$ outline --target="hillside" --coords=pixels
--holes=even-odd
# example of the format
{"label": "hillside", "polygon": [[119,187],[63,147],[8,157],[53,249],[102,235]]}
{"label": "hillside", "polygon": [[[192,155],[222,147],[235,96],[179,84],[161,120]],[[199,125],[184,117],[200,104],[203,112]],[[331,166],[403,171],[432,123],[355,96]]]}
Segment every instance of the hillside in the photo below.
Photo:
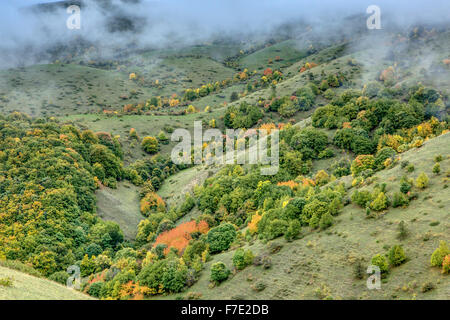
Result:
{"label": "hillside", "polygon": [[[269,254],[272,262],[271,268],[266,270],[261,267],[251,266],[231,276],[231,278],[218,286],[210,288],[209,274],[203,274],[197,283],[181,296],[186,297],[200,295],[202,299],[313,299],[322,298],[345,299],[447,299],[450,293],[450,278],[429,266],[430,255],[438,245],[440,240],[450,241],[449,229],[450,225],[450,190],[444,187],[446,178],[441,175],[431,178],[430,187],[406,208],[391,208],[376,219],[367,219],[364,210],[352,204],[345,207],[336,219],[336,224],[325,232],[302,230],[301,239],[288,242],[283,239],[277,239],[265,244],[257,240],[243,247],[253,251],[255,255]],[[366,290],[366,280],[354,279],[354,262],[361,258],[366,264],[375,253],[383,253],[394,244],[401,244],[405,249],[408,261],[400,267],[394,268],[383,282],[380,290]],[[402,160],[406,160],[415,166],[415,173],[424,170],[430,177],[434,157],[440,154],[450,144],[450,133],[428,141],[420,149],[413,149],[402,155]],[[403,170],[399,166],[376,173],[377,182],[385,182],[389,184],[387,191],[392,192],[396,189]],[[214,262],[222,261],[231,269],[234,249],[216,256],[204,267],[208,269]],[[399,221],[405,221],[410,234],[406,240],[397,240]],[[435,285],[435,289],[425,293],[421,292],[422,286],[429,281]],[[275,254],[269,253],[275,242],[283,247]],[[442,165],[448,168],[450,164],[450,158],[448,154]],[[266,287],[261,291],[257,289],[262,283]],[[351,187],[347,178],[346,187]]]}
{"label": "hillside", "polygon": [[8,278],[12,279],[12,286],[6,286],[0,285],[0,300],[88,300],[93,298],[77,291],[66,287],[60,284],[43,278],[39,278],[14,270],[0,266],[0,279]]}
{"label": "hillside", "polygon": [[[81,30],[74,40],[33,49],[43,53],[28,61],[26,53],[15,58],[7,50],[9,65],[0,71],[0,299],[102,299],[111,300],[194,299],[312,299],[360,300],[447,299],[450,295],[450,179],[450,23],[437,21],[432,23],[390,24],[380,30],[367,30],[364,15],[358,14],[341,21],[286,20],[276,13],[257,30],[237,30],[241,20],[228,32],[195,30],[205,22],[201,18],[177,36],[175,30],[185,23],[184,17],[159,36],[160,43],[154,44],[151,35],[159,26],[131,16],[121,22],[123,29],[103,34],[94,41]],[[278,154],[276,171],[266,176],[262,170],[267,164],[232,163],[207,165],[221,149],[250,159],[246,150],[256,133],[260,143],[271,141],[270,155]],[[80,292],[64,288],[70,266],[80,266],[82,285]],[[377,266],[381,272],[381,290],[369,290],[366,285],[368,266]],[[115,1],[116,8],[134,8],[141,1]],[[198,123],[202,130],[201,143],[194,142]],[[207,130],[216,136],[212,139],[203,136]],[[261,128],[271,133],[264,138]],[[193,161],[199,153],[202,163]],[[282,23],[271,22],[281,17]]]}

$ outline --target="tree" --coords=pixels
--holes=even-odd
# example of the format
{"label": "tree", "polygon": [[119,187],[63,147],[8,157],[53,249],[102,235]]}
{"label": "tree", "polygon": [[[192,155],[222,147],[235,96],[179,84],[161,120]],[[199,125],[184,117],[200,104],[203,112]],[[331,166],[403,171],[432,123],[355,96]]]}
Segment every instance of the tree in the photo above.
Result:
{"label": "tree", "polygon": [[301,152],[303,156],[303,159],[316,159],[321,151],[325,149],[328,143],[328,138],[326,134],[319,130],[314,128],[305,128],[294,134],[290,142],[292,148]]}
{"label": "tree", "polygon": [[148,153],[153,154],[157,153],[159,149],[159,145],[158,141],[155,137],[147,136],[148,137],[144,137],[142,141],[141,146],[144,151]]}
{"label": "tree", "polygon": [[301,224],[299,220],[291,220],[289,223],[288,229],[284,235],[286,239],[286,240],[291,241],[297,238],[301,231]]}
{"label": "tree", "polygon": [[388,258],[391,265],[396,266],[400,265],[406,261],[407,258],[401,245],[395,245],[389,250],[388,254]]}
{"label": "tree", "polygon": [[421,189],[425,189],[428,185],[429,183],[429,179],[427,175],[423,172],[422,173],[421,172],[416,180],[416,187],[417,187]]}
{"label": "tree", "polygon": [[240,270],[244,269],[248,265],[252,264],[254,256],[251,250],[245,250],[241,248],[240,248],[235,251],[235,252],[232,259],[233,263],[233,264],[236,268],[236,269]]}
{"label": "tree", "polygon": [[386,273],[389,271],[389,267],[387,259],[383,255],[379,254],[377,254],[371,258],[371,264],[379,267],[381,272],[382,273]]}
{"label": "tree", "polygon": [[450,251],[445,241],[440,241],[439,248],[436,249],[431,256],[431,266],[440,267],[442,266],[443,262],[445,257],[450,254]]}
{"label": "tree", "polygon": [[230,272],[230,271],[223,262],[216,262],[211,266],[210,273],[210,279],[217,284],[218,284],[224,281],[229,278]]}
{"label": "tree", "polygon": [[398,230],[399,232],[397,237],[399,240],[403,240],[407,238],[409,234],[409,232],[404,221],[403,220],[399,223]]}
{"label": "tree", "polygon": [[333,223],[333,218],[329,212],[324,213],[320,219],[319,224],[320,229],[324,230],[331,226]]}
{"label": "tree", "polygon": [[210,253],[217,253],[228,249],[233,241],[235,240],[237,234],[235,228],[232,224],[228,223],[225,223],[213,228],[208,232],[207,236],[207,240],[206,240],[210,247]]}
{"label": "tree", "polygon": [[388,200],[384,193],[385,192],[379,192],[377,196],[375,198],[370,204],[370,208],[376,211],[381,211],[387,208],[388,204]]}
{"label": "tree", "polygon": [[435,163],[435,165],[433,167],[432,172],[437,175],[439,174],[441,170],[440,165],[439,163]]}

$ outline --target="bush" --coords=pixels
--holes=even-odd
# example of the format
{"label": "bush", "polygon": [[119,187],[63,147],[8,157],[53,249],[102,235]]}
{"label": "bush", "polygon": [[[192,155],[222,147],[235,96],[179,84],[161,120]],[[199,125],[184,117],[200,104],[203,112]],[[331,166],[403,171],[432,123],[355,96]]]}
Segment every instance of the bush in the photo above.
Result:
{"label": "bush", "polygon": [[424,293],[431,291],[431,290],[435,289],[435,285],[431,282],[427,282],[423,283],[421,288],[421,292]]}
{"label": "bush", "polygon": [[409,232],[404,221],[401,221],[399,224],[398,229],[399,233],[398,233],[397,237],[399,240],[403,240],[407,238],[409,234]]}
{"label": "bush", "polygon": [[289,222],[289,226],[284,236],[286,240],[291,241],[297,238],[301,231],[301,223],[297,220],[292,220]]}
{"label": "bush", "polygon": [[403,249],[400,245],[395,245],[389,250],[388,255],[388,257],[390,264],[394,266],[398,266],[405,262],[406,260],[406,256]]}
{"label": "bush", "polygon": [[406,194],[410,191],[412,186],[412,182],[405,177],[402,177],[400,183],[400,192]]}
{"label": "bush", "polygon": [[59,271],[54,273],[49,276],[49,280],[51,280],[57,282],[61,284],[66,285],[67,279],[69,278],[69,274],[67,272],[63,271]]}
{"label": "bush", "polygon": [[210,279],[217,284],[218,284],[224,281],[228,278],[230,274],[230,270],[227,268],[223,262],[216,262],[211,266],[210,273]]}
{"label": "bush", "polygon": [[395,208],[398,207],[403,206],[407,206],[409,203],[409,201],[407,197],[404,193],[400,192],[395,192],[393,196],[392,206]]}
{"label": "bush", "polygon": [[252,263],[254,258],[253,254],[251,250],[247,250],[243,251],[245,250],[241,248],[235,251],[232,261],[233,261],[233,265],[237,268],[235,269],[241,270]]}
{"label": "bush", "polygon": [[288,222],[284,220],[280,219],[275,219],[271,221],[270,221],[267,227],[265,228],[264,233],[267,237],[267,239],[271,240],[283,235],[287,232],[288,226]]}
{"label": "bush", "polygon": [[440,241],[439,248],[436,249],[433,253],[431,257],[431,266],[440,267],[442,266],[443,262],[445,257],[450,254],[450,251],[445,241]]}
{"label": "bush", "polygon": [[446,255],[443,261],[442,266],[442,273],[446,274],[450,273],[450,255]]}
{"label": "bush", "polygon": [[320,229],[324,230],[325,229],[329,227],[333,224],[333,218],[329,212],[323,214],[321,218],[320,217],[319,225]]}
{"label": "bush", "polygon": [[356,279],[363,279],[366,272],[366,271],[362,262],[359,258],[354,265],[353,274]]}
{"label": "bush", "polygon": [[381,211],[387,208],[388,206],[388,200],[384,193],[382,192],[380,192],[376,197],[370,204],[370,208],[373,210],[377,211]]}
{"label": "bush", "polygon": [[91,296],[98,298],[100,298],[101,292],[104,286],[104,282],[93,282],[89,287],[87,293]]}
{"label": "bush", "polygon": [[376,255],[372,257],[371,262],[372,265],[377,266],[380,268],[381,273],[386,273],[389,271],[389,267],[387,259],[383,255],[379,254],[376,254]]}
{"label": "bush", "polygon": [[13,285],[13,279],[9,277],[4,277],[6,278],[0,278],[0,286],[7,287],[12,287]]}
{"label": "bush", "polygon": [[360,191],[356,190],[355,190],[351,197],[351,201],[354,203],[355,203],[364,208],[366,207],[367,203],[371,201],[371,195],[369,191],[365,190]]}
{"label": "bush", "polygon": [[225,223],[213,228],[208,232],[207,236],[207,240],[206,240],[210,247],[210,253],[217,253],[228,249],[233,241],[235,240],[237,234],[234,226],[228,223]]}
{"label": "bush", "polygon": [[418,176],[418,178],[416,180],[416,187],[420,188],[421,189],[425,189],[427,187],[429,183],[429,179],[427,175],[423,172]]}
{"label": "bush", "polygon": [[433,167],[432,172],[437,175],[439,174],[441,170],[440,165],[439,163],[435,163],[435,165]]}
{"label": "bush", "polygon": [[159,144],[157,139],[155,137],[147,136],[148,137],[144,137],[142,141],[141,146],[144,151],[148,153],[153,154],[157,153],[159,148]]}

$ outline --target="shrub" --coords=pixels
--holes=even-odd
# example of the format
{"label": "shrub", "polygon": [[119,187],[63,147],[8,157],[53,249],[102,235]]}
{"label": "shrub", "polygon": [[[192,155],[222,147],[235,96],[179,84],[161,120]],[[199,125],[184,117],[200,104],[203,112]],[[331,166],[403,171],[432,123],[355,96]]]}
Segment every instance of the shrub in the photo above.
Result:
{"label": "shrub", "polygon": [[237,234],[234,226],[229,223],[225,223],[213,228],[209,231],[207,236],[207,240],[206,240],[210,247],[210,252],[215,253],[223,251],[228,249],[233,241],[235,240]]}
{"label": "shrub", "polygon": [[333,224],[333,218],[329,212],[323,214],[321,218],[320,217],[319,225],[320,229],[324,230],[325,229],[329,227]]}
{"label": "shrub", "polygon": [[154,192],[149,192],[145,197],[141,199],[140,204],[141,213],[146,216],[149,216],[150,213],[157,212],[165,212],[166,208],[165,202],[163,200],[159,195]]}
{"label": "shrub", "polygon": [[439,174],[441,170],[440,165],[439,163],[435,163],[435,165],[433,167],[432,172],[437,175]]}
{"label": "shrub", "polygon": [[212,265],[210,271],[210,279],[217,284],[218,284],[224,281],[228,278],[230,274],[230,270],[227,268],[223,262],[217,262],[213,264]]}
{"label": "shrub", "polygon": [[233,261],[233,265],[237,268],[235,269],[241,270],[252,263],[254,258],[253,254],[251,250],[247,250],[243,251],[245,250],[241,248],[235,251],[232,261]]}
{"label": "shrub", "polygon": [[391,265],[396,266],[400,265],[406,261],[406,256],[403,249],[400,245],[395,245],[389,250],[388,254],[388,258]]}
{"label": "shrub", "polygon": [[436,249],[433,253],[431,257],[431,266],[440,267],[442,266],[443,262],[445,257],[450,254],[450,251],[445,241],[440,241],[439,248]]}
{"label": "shrub", "polygon": [[283,235],[287,232],[288,226],[288,222],[284,220],[280,219],[275,219],[271,221],[270,221],[267,227],[265,228],[264,233],[267,237],[267,239],[271,240]]}
{"label": "shrub", "polygon": [[427,282],[423,283],[421,288],[421,292],[424,293],[431,291],[431,290],[435,289],[435,285],[431,282]]}
{"label": "shrub", "polygon": [[328,183],[330,179],[329,175],[323,170],[320,170],[315,176],[315,181],[316,185],[322,186]]}
{"label": "shrub", "polygon": [[403,240],[407,238],[409,234],[409,230],[408,232],[406,225],[404,221],[401,221],[399,224],[398,229],[399,233],[398,233],[397,237],[399,240]]}
{"label": "shrub", "polygon": [[406,177],[402,177],[400,183],[400,192],[406,194],[411,190],[412,184],[411,180],[408,180]]}
{"label": "shrub", "polygon": [[443,156],[441,155],[439,155],[435,157],[434,160],[435,162],[439,162],[443,161]]}
{"label": "shrub", "polygon": [[158,140],[154,137],[148,136],[146,137],[144,137],[142,141],[141,146],[144,151],[148,153],[153,154],[157,153],[159,148]]}
{"label": "shrub", "polygon": [[443,261],[442,266],[442,273],[446,274],[450,273],[450,255],[446,255]]}
{"label": "shrub", "polygon": [[351,197],[351,201],[354,203],[355,203],[364,208],[365,206],[366,208],[367,203],[371,201],[371,195],[369,191],[365,190],[360,191],[356,190],[355,190]]}
{"label": "shrub", "polygon": [[351,167],[351,171],[353,176],[357,176],[362,172],[368,169],[374,169],[375,167],[375,159],[373,155],[359,155],[353,161]]}
{"label": "shrub", "polygon": [[409,204],[409,201],[407,197],[404,193],[400,192],[395,192],[393,196],[392,205],[393,207],[406,206]]}
{"label": "shrub", "polygon": [[99,282],[95,282],[90,285],[87,292],[89,295],[98,298],[100,298],[100,295],[102,290],[104,286],[104,282],[103,282],[97,281]]}
{"label": "shrub", "polygon": [[67,272],[63,271],[59,271],[54,273],[49,276],[49,280],[51,280],[57,282],[61,284],[66,285],[67,279],[69,278],[69,274]]}
{"label": "shrub", "polygon": [[416,187],[423,189],[427,187],[429,183],[429,179],[427,175],[423,172],[418,176],[418,178],[416,180]]}
{"label": "shrub", "polygon": [[291,147],[296,150],[301,152],[303,156],[302,159],[306,160],[311,159],[316,159],[321,151],[325,149],[328,143],[328,138],[326,134],[319,130],[314,128],[307,128],[299,131],[298,133],[294,134],[290,142]]}
{"label": "shrub", "polygon": [[371,264],[379,267],[381,272],[382,273],[386,273],[389,271],[389,267],[387,259],[383,255],[379,254],[377,254],[371,258]]}
{"label": "shrub", "polygon": [[4,278],[0,278],[0,286],[7,287],[12,287],[13,285],[13,279],[10,277],[6,277]]}
{"label": "shrub", "polygon": [[284,236],[285,236],[286,240],[290,241],[296,239],[300,233],[301,231],[301,223],[297,220],[292,220],[289,222],[289,226]]}
{"label": "shrub", "polygon": [[204,235],[208,230],[208,225],[205,221],[201,221],[198,223],[193,220],[188,222],[183,223],[172,229],[164,232],[160,234],[155,241],[154,247],[160,244],[166,245],[165,254],[169,252],[170,248],[175,248],[181,254],[186,247],[188,246],[189,242],[192,238],[192,234],[197,232]]}
{"label": "shrub", "polygon": [[370,208],[376,211],[381,211],[387,208],[388,204],[388,200],[384,193],[382,192],[380,192],[376,197],[370,204]]}
{"label": "shrub", "polygon": [[359,258],[355,263],[354,265],[353,274],[356,279],[363,279],[366,271],[362,262]]}

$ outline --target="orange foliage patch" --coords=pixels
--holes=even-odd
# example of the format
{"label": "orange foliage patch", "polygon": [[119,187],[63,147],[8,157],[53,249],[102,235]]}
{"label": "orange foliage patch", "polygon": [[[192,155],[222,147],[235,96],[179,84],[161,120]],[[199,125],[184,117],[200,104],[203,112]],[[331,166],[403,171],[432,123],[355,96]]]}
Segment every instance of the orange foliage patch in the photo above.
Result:
{"label": "orange foliage patch", "polygon": [[168,231],[161,233],[157,238],[154,244],[154,248],[159,244],[164,244],[168,247],[164,250],[166,255],[172,247],[177,249],[179,254],[181,255],[187,246],[189,242],[192,238],[191,234],[195,232],[199,232],[203,234],[207,233],[209,229],[208,223],[205,221],[201,221],[197,224],[195,221],[191,221],[182,224]]}
{"label": "orange foliage patch", "polygon": [[271,68],[266,68],[268,69],[264,70],[264,76],[267,76],[272,75],[273,72]]}
{"label": "orange foliage patch", "polygon": [[317,66],[317,64],[312,62],[310,63],[306,62],[304,66],[303,65],[299,72],[301,73],[307,71],[305,70],[309,70]]}
{"label": "orange foliage patch", "polygon": [[315,184],[314,180],[308,178],[304,178],[302,181],[302,185],[306,187],[307,186],[315,186]]}
{"label": "orange foliage patch", "polygon": [[295,189],[300,185],[297,182],[290,180],[289,181],[281,182],[278,183],[277,186],[286,186],[294,190]]}
{"label": "orange foliage patch", "polygon": [[253,234],[255,234],[256,233],[258,229],[257,226],[259,221],[261,220],[262,216],[257,213],[252,216],[252,220],[248,223],[249,231]]}
{"label": "orange foliage patch", "polygon": [[344,122],[342,126],[344,128],[352,128],[351,123],[349,122]]}
{"label": "orange foliage patch", "polygon": [[157,194],[155,192],[151,192],[147,194],[146,194],[144,198],[143,197],[140,203],[140,207],[142,214],[147,215],[151,212],[153,211],[160,212],[164,212],[166,207],[164,200]]}
{"label": "orange foliage patch", "polygon": [[262,124],[259,129],[262,130],[267,130],[267,133],[270,134],[273,129],[277,129],[276,128],[275,124],[271,123],[264,123],[266,124]]}

